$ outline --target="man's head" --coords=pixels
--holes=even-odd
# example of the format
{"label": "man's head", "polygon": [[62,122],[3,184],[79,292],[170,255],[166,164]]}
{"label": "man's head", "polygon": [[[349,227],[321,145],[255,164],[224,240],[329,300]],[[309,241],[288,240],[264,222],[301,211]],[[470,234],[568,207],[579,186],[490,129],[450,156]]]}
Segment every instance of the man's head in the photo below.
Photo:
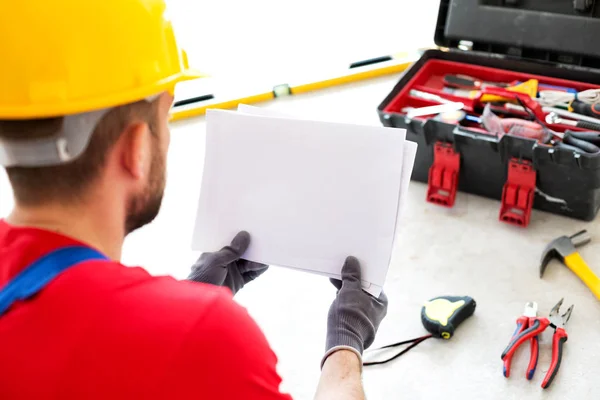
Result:
{"label": "man's head", "polygon": [[[80,156],[69,162],[61,165],[34,167],[7,167],[7,173],[12,186],[17,206],[31,208],[54,204],[79,207],[98,200],[99,190],[109,190],[121,199],[124,210],[124,230],[128,233],[152,221],[159,212],[165,186],[166,170],[166,155],[170,139],[168,124],[168,113],[173,99],[171,95],[164,93],[151,101],[143,100],[111,108],[96,125],[86,148]],[[63,126],[64,118],[49,118],[24,120],[0,120],[0,138],[25,143],[32,140],[52,136]]]}
{"label": "man's head", "polygon": [[158,212],[165,183],[165,160],[169,139],[167,117],[177,83],[201,77],[199,72],[189,68],[187,55],[179,45],[165,0],[30,0],[12,2],[0,15],[0,38],[12,38],[0,41],[0,53],[7,56],[0,63],[0,165],[7,168],[17,202],[21,209],[49,205],[103,204],[102,213],[112,206],[111,221],[118,224],[122,214],[124,227],[129,232],[151,221]]}

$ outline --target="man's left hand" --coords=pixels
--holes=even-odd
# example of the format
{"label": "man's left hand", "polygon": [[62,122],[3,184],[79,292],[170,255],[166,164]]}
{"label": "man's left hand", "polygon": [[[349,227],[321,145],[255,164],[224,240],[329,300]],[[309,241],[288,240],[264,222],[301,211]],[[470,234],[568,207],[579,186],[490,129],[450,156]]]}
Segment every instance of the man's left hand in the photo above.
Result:
{"label": "man's left hand", "polygon": [[250,236],[248,232],[242,231],[235,236],[230,245],[225,247],[218,251],[209,253],[203,253],[194,265],[190,274],[187,279],[193,281],[207,283],[227,287],[231,290],[234,295],[246,284],[265,272],[269,267],[263,264],[242,260],[241,257],[248,247],[250,243]]}

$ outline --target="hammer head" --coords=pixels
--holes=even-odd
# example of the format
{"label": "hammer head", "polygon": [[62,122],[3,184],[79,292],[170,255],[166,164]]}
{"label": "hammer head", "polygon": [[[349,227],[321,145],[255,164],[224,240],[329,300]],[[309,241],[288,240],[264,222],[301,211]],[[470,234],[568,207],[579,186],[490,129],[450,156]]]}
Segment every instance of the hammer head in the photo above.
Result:
{"label": "hammer head", "polygon": [[549,262],[554,258],[558,258],[563,263],[564,258],[576,252],[576,248],[584,245],[590,242],[591,238],[589,234],[585,229],[569,237],[565,236],[561,236],[550,243],[545,249],[541,257],[540,270],[540,278],[542,277]]}

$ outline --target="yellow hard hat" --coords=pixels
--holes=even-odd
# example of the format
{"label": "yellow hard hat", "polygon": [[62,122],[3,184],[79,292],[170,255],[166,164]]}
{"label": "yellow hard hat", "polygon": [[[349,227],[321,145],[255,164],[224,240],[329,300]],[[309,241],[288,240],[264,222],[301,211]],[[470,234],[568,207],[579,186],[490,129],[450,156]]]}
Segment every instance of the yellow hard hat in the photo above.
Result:
{"label": "yellow hard hat", "polygon": [[164,91],[173,92],[176,83],[201,77],[200,73],[189,69],[185,52],[178,47],[172,24],[167,15],[165,0],[0,0],[0,100],[0,119],[28,119],[61,116],[112,107],[140,100]]}

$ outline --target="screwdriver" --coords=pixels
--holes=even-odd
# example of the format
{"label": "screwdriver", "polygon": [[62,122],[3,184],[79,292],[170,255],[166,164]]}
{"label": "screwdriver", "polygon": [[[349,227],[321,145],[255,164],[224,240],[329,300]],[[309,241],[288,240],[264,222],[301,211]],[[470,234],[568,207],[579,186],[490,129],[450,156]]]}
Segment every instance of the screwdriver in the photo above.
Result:
{"label": "screwdriver", "polygon": [[[455,75],[449,74],[444,76],[443,80],[446,87],[467,90],[479,90],[486,86],[494,86],[507,88],[511,86],[515,86],[524,83],[523,81],[501,82],[488,82],[477,79],[467,75]],[[576,90],[572,88],[546,84],[542,83],[538,83],[538,91],[547,91],[549,90],[568,93],[577,94]]]}
{"label": "screwdriver", "polygon": [[492,86],[507,87],[511,84],[495,82],[488,82],[482,81],[467,75],[458,75],[448,74],[444,76],[444,85],[447,87],[469,90],[478,90],[486,86]]}
{"label": "screwdriver", "polygon": [[600,118],[600,103],[588,104],[577,100],[571,102],[569,107],[569,111],[588,116],[596,118]]}
{"label": "screwdriver", "polygon": [[449,100],[446,99],[438,95],[433,94],[414,89],[410,90],[409,95],[416,98],[427,100],[444,104],[454,103],[453,101]]}
{"label": "screwdriver", "polygon": [[473,298],[466,296],[440,296],[430,300],[424,304],[421,310],[421,319],[423,325],[429,334],[421,337],[392,344],[371,350],[376,351],[409,344],[409,346],[390,358],[382,361],[375,361],[363,362],[364,366],[378,365],[386,363],[399,357],[418,345],[424,341],[433,337],[448,340],[453,336],[457,327],[474,313],[477,304]]}
{"label": "screwdriver", "polygon": [[561,124],[586,129],[600,131],[600,120],[596,123],[590,123],[592,122],[577,120],[579,121],[562,118],[554,112],[550,112],[546,117],[546,124]]}

